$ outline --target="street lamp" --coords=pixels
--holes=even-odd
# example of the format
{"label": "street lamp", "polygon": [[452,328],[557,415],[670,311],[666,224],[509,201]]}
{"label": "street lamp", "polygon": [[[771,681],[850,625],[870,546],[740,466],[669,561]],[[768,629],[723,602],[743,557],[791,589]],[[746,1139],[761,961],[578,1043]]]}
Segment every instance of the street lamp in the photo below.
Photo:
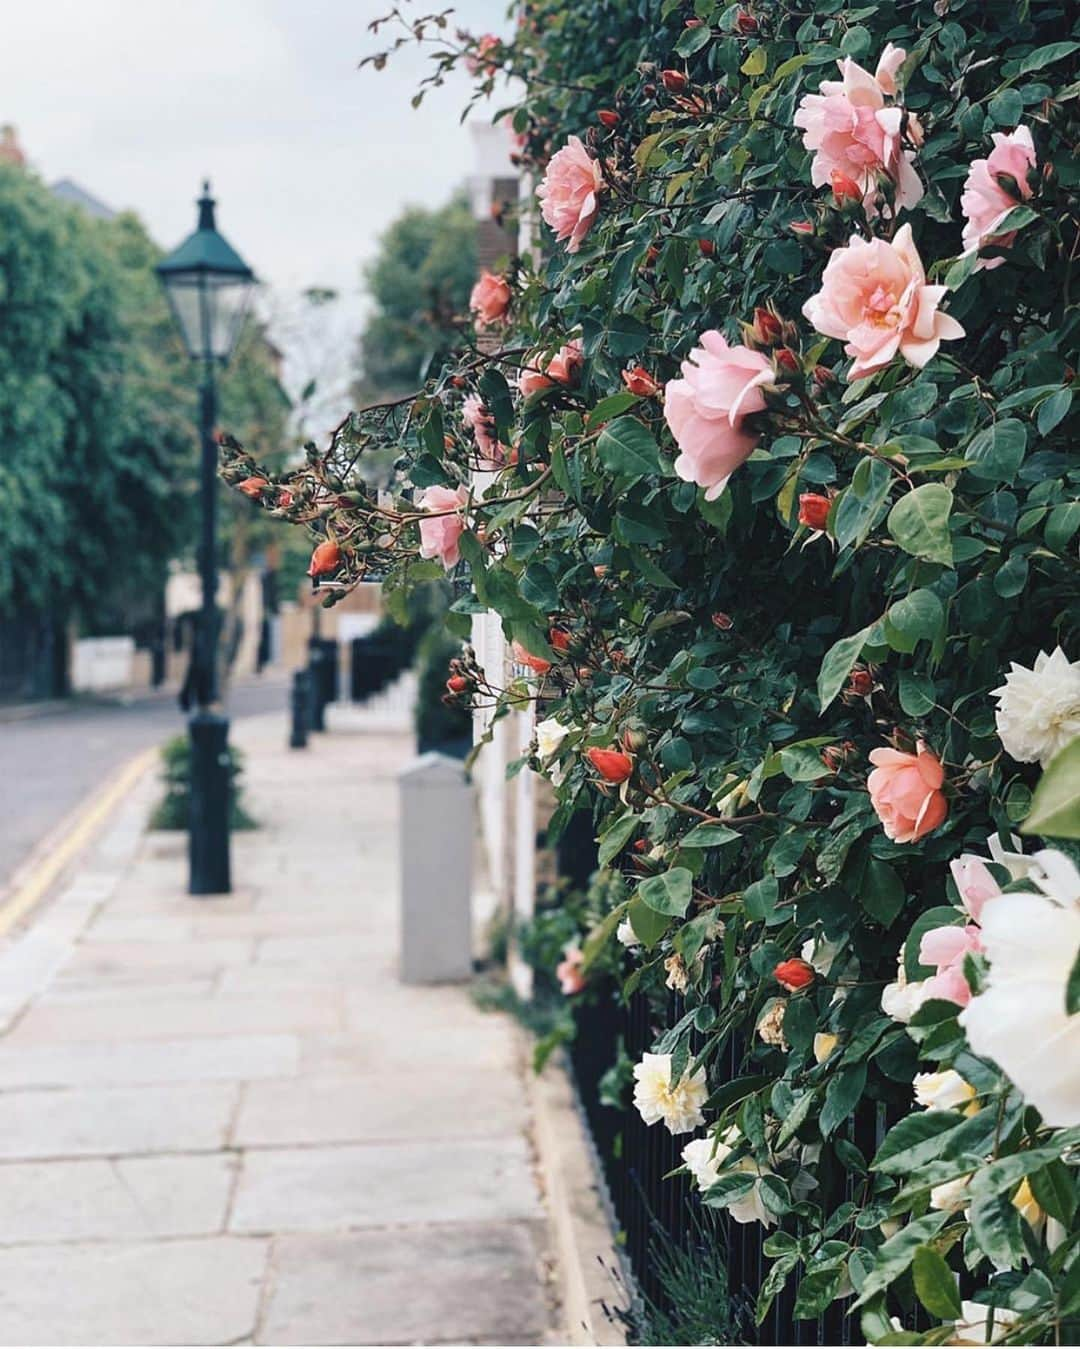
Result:
{"label": "street lamp", "polygon": [[214,434],[216,403],[215,363],[225,363],[234,349],[256,281],[254,273],[216,229],[213,200],[206,181],[200,198],[197,229],[156,267],[190,357],[201,364],[200,409],[201,457],[200,486],[202,519],[199,558],[202,593],[200,618],[194,646],[192,671],[196,708],[189,721],[191,760],[189,851],[191,894],[217,894],[230,892],[228,720],[213,708],[218,701],[217,651],[218,641],[216,532],[218,452]]}

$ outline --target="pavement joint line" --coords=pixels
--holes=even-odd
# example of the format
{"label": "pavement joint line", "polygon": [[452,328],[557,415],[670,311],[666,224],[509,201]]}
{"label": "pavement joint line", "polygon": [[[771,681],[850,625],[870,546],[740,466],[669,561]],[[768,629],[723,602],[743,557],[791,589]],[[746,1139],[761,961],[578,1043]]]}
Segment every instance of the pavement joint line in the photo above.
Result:
{"label": "pavement joint line", "polygon": [[60,826],[61,838],[55,847],[46,847],[44,855],[36,863],[32,862],[29,873],[0,903],[0,937],[6,936],[49,892],[68,866],[90,843],[156,759],[159,751],[156,746],[139,752],[126,762],[100,792],[95,792],[91,800],[77,808],[74,819],[70,818]]}

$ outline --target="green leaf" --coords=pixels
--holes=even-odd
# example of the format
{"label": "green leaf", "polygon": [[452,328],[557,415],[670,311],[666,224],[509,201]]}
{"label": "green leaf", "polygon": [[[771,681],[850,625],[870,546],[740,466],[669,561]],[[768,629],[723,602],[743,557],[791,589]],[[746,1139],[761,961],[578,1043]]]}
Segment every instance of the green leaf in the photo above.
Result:
{"label": "green leaf", "polygon": [[827,652],[820,666],[817,684],[820,712],[824,713],[843,687],[871,632],[869,625],[857,633],[840,639]]}
{"label": "green leaf", "polygon": [[1044,532],[1045,541],[1048,547],[1057,551],[1064,551],[1075,533],[1080,529],[1080,501],[1068,501],[1055,506],[1050,513]]}
{"label": "green leaf", "polygon": [[927,483],[909,492],[898,500],[890,512],[887,521],[888,531],[897,544],[909,554],[949,566],[953,564],[952,542],[948,524],[953,502],[953,493],[941,483]]}
{"label": "green leaf", "polygon": [[1051,760],[1037,786],[1032,799],[1031,812],[1020,828],[1021,834],[1046,836],[1053,838],[1080,839],[1080,736],[1072,741]]}
{"label": "green leaf", "polygon": [[889,1174],[904,1174],[941,1155],[948,1141],[947,1134],[964,1122],[964,1117],[956,1112],[944,1110],[931,1110],[906,1116],[889,1130],[871,1164],[871,1168]]}
{"label": "green leaf", "polygon": [[652,949],[664,935],[669,925],[668,917],[660,914],[645,904],[639,896],[635,895],[628,904],[627,915],[635,934],[647,949]]}
{"label": "green leaf", "polygon": [[703,49],[713,37],[712,32],[707,24],[702,24],[701,26],[684,30],[675,44],[675,51],[679,56],[688,57]]}
{"label": "green leaf", "polygon": [[1080,42],[1072,41],[1059,41],[1035,49],[1021,60],[1018,73],[1024,75],[1040,69],[1069,55],[1080,48]]}
{"label": "green leaf", "polygon": [[648,907],[658,913],[671,916],[684,917],[692,899],[693,878],[690,870],[684,867],[675,867],[660,875],[651,877],[639,885],[637,895]]}
{"label": "green leaf", "polygon": [[1023,459],[1027,440],[1027,431],[1023,423],[1013,418],[1006,418],[976,433],[965,450],[965,456],[974,462],[968,472],[978,477],[1001,482],[1010,482],[1014,479]]}
{"label": "green leaf", "polygon": [[894,868],[884,861],[871,857],[868,862],[859,891],[860,902],[867,913],[884,927],[889,927],[902,910],[906,896],[904,886]]}
{"label": "green leaf", "polygon": [[928,715],[936,704],[936,693],[934,684],[930,677],[920,672],[909,670],[904,670],[899,673],[898,682],[898,693],[901,707],[909,716],[920,717]]}
{"label": "green leaf", "polygon": [[1060,423],[1069,412],[1073,398],[1073,389],[1065,387],[1058,390],[1040,403],[1036,418],[1037,429],[1041,435],[1046,436]]}
{"label": "green leaf", "polygon": [[952,1215],[946,1212],[932,1212],[908,1224],[879,1247],[876,1253],[876,1263],[862,1284],[859,1297],[853,1306],[859,1307],[884,1290],[911,1265],[916,1250],[936,1235]]}
{"label": "green leaf", "polygon": [[1066,987],[1065,1008],[1068,1015],[1076,1015],[1080,1010],[1080,950],[1079,950],[1071,968]]}
{"label": "green leaf", "polygon": [[603,832],[599,839],[598,860],[600,867],[606,867],[623,849],[640,825],[640,817],[631,812],[620,817]]}
{"label": "green leaf", "polygon": [[930,1314],[943,1320],[956,1319],[961,1316],[961,1304],[955,1275],[941,1254],[931,1246],[922,1245],[915,1250],[912,1262],[912,1271],[916,1295]]}
{"label": "green leaf", "polygon": [[693,828],[679,840],[679,846],[687,848],[710,848],[722,845],[740,838],[740,833],[723,825],[709,824],[701,824]]}
{"label": "green leaf", "polygon": [[603,399],[587,414],[588,425],[593,428],[618,416],[637,404],[640,400],[637,395],[624,391],[609,396]]}
{"label": "green leaf", "polygon": [[1020,1214],[1009,1197],[998,1194],[975,1196],[968,1212],[973,1237],[983,1253],[999,1266],[1009,1268],[1019,1266],[1024,1254],[1024,1247]]}
{"label": "green leaf", "polygon": [[848,1064],[829,1081],[819,1119],[819,1125],[823,1136],[827,1137],[842,1123],[850,1117],[864,1090],[867,1073],[867,1064],[863,1062]]}
{"label": "green leaf", "polygon": [[1045,1166],[1030,1175],[1029,1182],[1036,1202],[1050,1215],[1067,1226],[1072,1222],[1077,1206],[1076,1180],[1071,1169],[1058,1159],[1054,1159]]}
{"label": "green leaf", "polygon": [[583,969],[587,972],[604,950],[625,915],[627,904],[623,903],[619,905],[606,916],[601,923],[594,927],[585,940],[582,947],[583,959]]}
{"label": "green leaf", "polygon": [[833,1302],[846,1272],[843,1266],[823,1270],[813,1270],[805,1274],[800,1282],[792,1314],[795,1319],[806,1319],[818,1316]]}
{"label": "green leaf", "polygon": [[944,622],[944,611],[941,601],[935,592],[924,588],[911,592],[892,605],[887,613],[884,626],[886,639],[892,649],[905,653],[912,653],[921,639],[933,643],[937,638]]}
{"label": "green leaf", "polygon": [[605,469],[616,475],[636,477],[660,472],[662,467],[657,444],[652,435],[642,423],[631,417],[623,416],[608,424],[601,433],[597,443],[597,449],[600,460]]}
{"label": "green leaf", "polygon": [[759,46],[752,51],[740,67],[741,72],[749,76],[757,76],[765,72],[768,60],[767,51],[764,46]]}

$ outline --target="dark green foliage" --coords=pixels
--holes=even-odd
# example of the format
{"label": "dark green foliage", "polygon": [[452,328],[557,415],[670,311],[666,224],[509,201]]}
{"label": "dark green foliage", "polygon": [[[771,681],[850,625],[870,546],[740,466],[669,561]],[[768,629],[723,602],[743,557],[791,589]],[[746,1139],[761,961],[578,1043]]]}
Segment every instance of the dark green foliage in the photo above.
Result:
{"label": "dark green foliage", "polygon": [[[162,779],[165,789],[165,795],[152,814],[149,827],[153,829],[187,831],[190,824],[190,741],[187,734],[180,734],[168,741],[162,748]],[[229,746],[229,775],[231,803],[229,829],[234,830],[249,830],[257,827],[257,823],[244,808],[242,794],[243,755],[236,747]]]}

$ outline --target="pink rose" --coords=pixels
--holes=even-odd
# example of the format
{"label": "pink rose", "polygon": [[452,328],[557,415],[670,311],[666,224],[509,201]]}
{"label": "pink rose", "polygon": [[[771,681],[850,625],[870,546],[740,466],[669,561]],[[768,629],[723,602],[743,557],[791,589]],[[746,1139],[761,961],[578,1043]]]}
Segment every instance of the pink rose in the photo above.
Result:
{"label": "pink rose", "polygon": [[910,225],[904,224],[891,242],[878,238],[868,241],[854,235],[847,246],[833,251],[823,274],[822,289],[804,304],[803,314],[821,334],[846,341],[845,352],[855,360],[847,376],[851,382],[886,367],[898,352],[910,364],[921,368],[936,354],[941,340],[954,340],[964,336],[964,328],[955,320],[937,309],[948,287],[927,284],[924,268],[913,241]]}
{"label": "pink rose", "polygon": [[[1031,197],[1032,191],[1027,179],[1028,171],[1038,163],[1030,130],[1022,125],[1010,134],[996,133],[992,136],[994,148],[988,158],[973,161],[961,197],[961,208],[966,220],[962,236],[965,256],[987,246],[1008,248],[1015,239],[1016,231],[999,233],[997,227],[1015,206]],[[1005,260],[1001,257],[979,261],[978,268],[997,268]],[[1015,182],[1019,197],[1008,187],[1002,186],[998,176],[1004,174]]]}
{"label": "pink rose", "polygon": [[898,843],[915,842],[943,823],[948,814],[948,803],[941,789],[944,781],[944,771],[939,759],[921,743],[915,755],[887,747],[876,749],[868,756],[875,767],[868,777],[867,786],[873,807],[880,819],[887,837]]}
{"label": "pink rose", "polygon": [[850,58],[838,62],[843,80],[822,82],[819,93],[803,97],[792,121],[804,132],[804,147],[815,152],[810,175],[815,186],[831,185],[837,172],[858,185],[868,217],[877,215],[878,179],[879,172],[891,178],[895,186],[895,208],[912,207],[920,200],[924,190],[913,168],[911,152],[902,151],[900,141],[902,110],[885,104],[885,96],[896,94],[895,74],[907,55],[903,49],[887,44],[873,76]]}
{"label": "pink rose", "polygon": [[581,339],[573,339],[568,343],[564,344],[546,365],[542,365],[537,357],[530,358],[533,363],[522,368],[519,374],[518,387],[524,398],[558,384],[568,386],[576,382],[584,359]]}
{"label": "pink rose", "polygon": [[963,904],[967,912],[976,923],[980,921],[982,909],[986,901],[1002,893],[999,886],[983,860],[972,855],[965,854],[950,863],[950,870]]}
{"label": "pink rose", "polygon": [[584,956],[580,948],[568,945],[564,950],[564,958],[556,967],[555,973],[560,985],[561,992],[567,997],[580,992],[586,985],[586,978],[583,971]]}
{"label": "pink rose", "polygon": [[693,349],[682,365],[682,377],[666,383],[664,415],[681,451],[673,466],[679,477],[706,489],[706,500],[714,500],[722,491],[729,477],[749,456],[760,436],[745,426],[745,417],[766,407],[761,387],[774,379],[773,366],[763,354],[740,345],[732,348],[718,331],[711,330],[700,335],[700,346]]}
{"label": "pink rose", "polygon": [[599,162],[589,155],[579,137],[570,136],[567,144],[552,157],[545,176],[536,193],[541,202],[542,216],[560,241],[567,240],[568,252],[576,254],[598,211],[597,195],[602,188],[602,176]]}
{"label": "pink rose", "polygon": [[481,36],[477,41],[475,53],[466,57],[466,65],[470,74],[474,76],[479,74],[482,69],[487,76],[495,75],[498,67],[494,64],[484,62],[484,58],[500,47],[501,41],[498,36],[489,33]]}
{"label": "pink rose", "polygon": [[431,486],[422,493],[417,504],[424,510],[438,513],[421,520],[419,525],[421,541],[420,554],[423,558],[439,558],[445,569],[450,570],[460,559],[459,541],[466,524],[462,511],[468,500],[468,490],[463,486],[455,490],[440,486]]}
{"label": "pink rose", "polygon": [[505,461],[505,448],[496,440],[494,419],[478,394],[471,394],[464,399],[462,406],[462,419],[472,431],[485,468],[500,468]]}
{"label": "pink rose", "polygon": [[921,964],[936,967],[936,974],[927,981],[924,990],[926,998],[938,998],[966,1006],[973,995],[962,968],[967,954],[979,953],[983,949],[979,927],[969,925],[964,927],[944,926],[932,929],[924,934],[920,943],[919,960]]}
{"label": "pink rose", "polygon": [[469,309],[476,317],[477,327],[488,327],[499,321],[505,314],[509,306],[511,298],[511,289],[504,277],[495,275],[485,270],[472,288],[469,301]]}

